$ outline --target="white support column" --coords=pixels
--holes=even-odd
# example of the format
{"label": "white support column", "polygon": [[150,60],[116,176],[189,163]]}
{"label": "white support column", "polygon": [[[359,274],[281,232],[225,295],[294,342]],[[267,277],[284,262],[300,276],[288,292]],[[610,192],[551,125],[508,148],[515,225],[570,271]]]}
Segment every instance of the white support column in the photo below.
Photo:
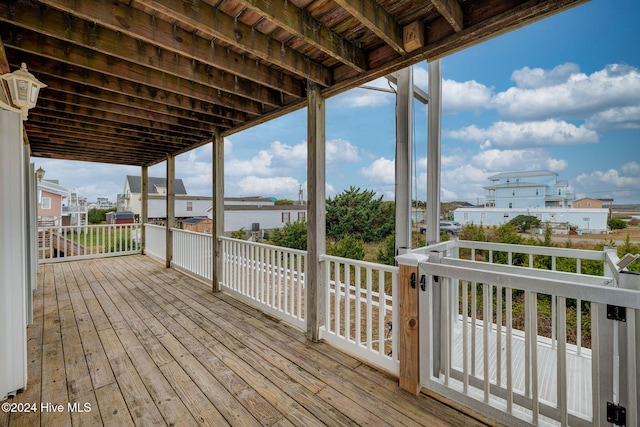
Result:
{"label": "white support column", "polygon": [[[441,161],[441,70],[439,59],[428,63],[428,93],[429,91],[427,142],[427,187],[426,238],[427,245],[440,241],[439,221],[440,213],[440,193],[441,181],[440,177],[441,169],[440,165]],[[433,334],[434,349],[433,356],[433,375],[439,375],[443,358],[444,348],[441,344],[441,337],[447,333],[442,329],[446,323],[442,321],[442,301],[443,297],[440,283],[434,283],[432,292],[433,304],[433,317],[434,321]]]}
{"label": "white support column", "polygon": [[218,292],[223,278],[223,254],[221,248],[221,243],[219,239],[224,233],[224,139],[219,130],[216,130],[212,144],[212,177],[213,181],[212,214],[213,223],[212,234],[212,292]]}
{"label": "white support column", "polygon": [[427,202],[426,225],[426,241],[428,245],[440,241],[439,223],[440,211],[440,193],[441,181],[440,177],[441,169],[441,113],[441,68],[439,59],[428,63],[428,71],[429,99],[428,112],[427,171]]}
{"label": "white support column", "polygon": [[172,229],[175,224],[175,158],[172,154],[167,154],[166,167],[167,195],[166,193],[166,267],[170,269],[173,256],[173,238]]}
{"label": "white support column", "polygon": [[414,91],[412,66],[397,72],[396,120],[396,144],[395,167],[395,220],[396,224],[395,231],[395,252],[396,256],[403,249],[410,249],[412,245],[412,227],[411,216],[412,194],[411,188],[412,176],[413,119],[413,103]]}
{"label": "white support column", "polygon": [[148,221],[148,168],[146,165],[141,167],[141,205],[140,228],[140,248],[141,254],[145,254],[146,244],[146,232],[145,225]]}
{"label": "white support column", "polygon": [[25,185],[23,134],[21,114],[0,109],[0,201],[0,265],[0,402],[7,396],[25,388],[27,384],[27,339],[26,335],[27,257],[28,246],[25,241],[26,236]]}
{"label": "white support column", "polygon": [[308,217],[307,232],[306,299],[306,309],[305,313],[308,338],[314,342],[320,341],[320,329],[324,324],[326,309],[326,286],[320,265],[320,256],[326,252],[326,206],[325,185],[326,181],[325,168],[325,102],[320,93],[320,86],[310,83],[307,91],[308,105],[308,137],[307,160],[307,184],[308,202],[307,209]]}

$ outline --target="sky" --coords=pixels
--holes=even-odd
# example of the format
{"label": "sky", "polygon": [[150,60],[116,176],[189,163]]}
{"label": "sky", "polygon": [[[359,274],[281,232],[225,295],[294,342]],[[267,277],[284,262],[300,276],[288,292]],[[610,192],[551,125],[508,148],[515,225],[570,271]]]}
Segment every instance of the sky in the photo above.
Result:
{"label": "sky", "polygon": [[[636,0],[593,0],[562,13],[446,57],[442,59],[442,120],[441,201],[483,202],[489,176],[502,172],[545,170],[556,172],[559,180],[567,180],[576,197],[614,198],[616,204],[640,203],[640,26],[640,3]],[[394,200],[395,94],[358,88],[326,100],[326,189],[329,198],[352,186],[374,190],[386,200]],[[297,200],[301,185],[306,196],[306,108],[225,138],[225,197],[260,196]],[[62,186],[75,190],[90,202],[104,196],[113,202],[123,190],[126,175],[141,175],[138,167],[32,158],[36,168],[44,167],[47,179],[57,179]],[[176,178],[182,179],[190,195],[211,196],[211,148],[210,144],[176,157]],[[426,156],[427,108],[416,100],[414,119],[414,160],[413,199],[426,200]],[[427,63],[414,65],[414,83],[428,93]],[[165,164],[149,167],[149,176],[165,177]],[[379,79],[369,84],[385,88],[394,88],[385,79]]]}

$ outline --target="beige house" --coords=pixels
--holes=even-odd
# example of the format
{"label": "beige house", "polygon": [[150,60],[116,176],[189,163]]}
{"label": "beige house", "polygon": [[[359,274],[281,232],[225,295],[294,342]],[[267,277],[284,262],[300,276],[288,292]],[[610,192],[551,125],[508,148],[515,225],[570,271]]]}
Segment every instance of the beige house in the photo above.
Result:
{"label": "beige house", "polygon": [[576,208],[603,208],[603,203],[601,200],[590,198],[581,198],[583,199],[578,199],[573,202],[573,207]]}

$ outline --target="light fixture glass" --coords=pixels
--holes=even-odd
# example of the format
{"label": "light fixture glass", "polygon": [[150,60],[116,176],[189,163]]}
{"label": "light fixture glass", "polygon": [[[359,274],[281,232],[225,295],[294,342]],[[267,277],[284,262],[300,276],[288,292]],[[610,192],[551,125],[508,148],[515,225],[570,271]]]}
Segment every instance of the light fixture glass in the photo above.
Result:
{"label": "light fixture glass", "polygon": [[39,167],[36,171],[36,175],[38,182],[41,182],[44,177],[45,173],[45,170],[41,167]]}
{"label": "light fixture glass", "polygon": [[28,116],[28,110],[35,106],[40,89],[48,86],[41,82],[32,74],[27,69],[26,63],[23,62],[20,69],[10,73],[0,76],[6,83],[9,89],[10,100],[12,104],[22,111],[23,120],[27,120]]}

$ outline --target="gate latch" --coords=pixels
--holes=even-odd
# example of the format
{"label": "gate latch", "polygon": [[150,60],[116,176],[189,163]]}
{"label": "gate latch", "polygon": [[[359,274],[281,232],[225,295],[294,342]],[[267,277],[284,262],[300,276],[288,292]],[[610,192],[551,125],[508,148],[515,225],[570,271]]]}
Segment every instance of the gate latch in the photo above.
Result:
{"label": "gate latch", "polygon": [[607,304],[607,319],[623,322],[626,322],[626,308],[624,307],[612,305]]}
{"label": "gate latch", "polygon": [[607,401],[607,421],[615,425],[625,427],[626,425],[626,408]]}

